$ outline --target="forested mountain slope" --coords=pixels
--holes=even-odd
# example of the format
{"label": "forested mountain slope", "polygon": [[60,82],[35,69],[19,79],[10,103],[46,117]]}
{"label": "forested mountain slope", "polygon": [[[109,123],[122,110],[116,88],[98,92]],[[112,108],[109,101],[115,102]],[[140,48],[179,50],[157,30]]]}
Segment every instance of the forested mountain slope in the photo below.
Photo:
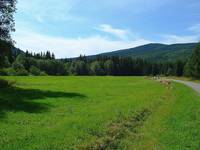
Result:
{"label": "forested mountain slope", "polygon": [[131,56],[134,57],[138,57],[147,59],[155,61],[174,61],[178,59],[182,60],[187,59],[188,59],[190,55],[191,55],[194,48],[196,47],[197,43],[176,44],[169,45],[163,44],[159,44],[155,43],[153,44],[149,44],[133,48],[121,50],[106,53],[98,54],[100,55],[87,56],[90,58],[94,58],[100,56],[109,56],[107,57],[114,56],[118,56],[127,57]]}

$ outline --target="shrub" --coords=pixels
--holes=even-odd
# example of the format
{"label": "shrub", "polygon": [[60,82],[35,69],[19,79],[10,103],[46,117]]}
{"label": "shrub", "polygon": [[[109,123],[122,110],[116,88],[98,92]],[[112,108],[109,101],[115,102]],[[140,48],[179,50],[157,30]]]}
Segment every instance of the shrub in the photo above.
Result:
{"label": "shrub", "polygon": [[0,88],[4,88],[11,87],[14,83],[15,82],[10,82],[6,80],[0,79]]}
{"label": "shrub", "polygon": [[104,71],[101,65],[98,61],[94,61],[94,63],[93,61],[90,67],[91,73],[93,75],[98,75],[96,76],[100,75],[104,75]]}
{"label": "shrub", "polygon": [[16,71],[12,68],[7,68],[5,69],[4,69],[6,73],[6,75],[11,76],[15,76],[16,75]]}
{"label": "shrub", "polygon": [[4,61],[4,67],[7,68],[11,66],[11,64],[7,56],[5,56]]}
{"label": "shrub", "polygon": [[8,73],[4,70],[6,69],[0,69],[0,76],[6,76],[7,74]]}
{"label": "shrub", "polygon": [[48,74],[46,74],[43,70],[40,74],[40,76],[48,76]]}
{"label": "shrub", "polygon": [[36,68],[38,67],[32,66],[31,65],[30,72],[31,74],[37,76],[39,76],[41,73],[40,69]]}
{"label": "shrub", "polygon": [[16,71],[19,70],[24,69],[24,66],[21,64],[17,62],[15,62],[12,64],[12,68],[16,70]]}
{"label": "shrub", "polygon": [[28,76],[29,74],[27,70],[23,69],[19,69],[16,71],[16,75],[19,76]]}
{"label": "shrub", "polygon": [[27,70],[25,69],[23,65],[17,62],[14,62],[12,66],[12,68],[16,71],[16,75],[19,76],[28,76],[29,74]]}

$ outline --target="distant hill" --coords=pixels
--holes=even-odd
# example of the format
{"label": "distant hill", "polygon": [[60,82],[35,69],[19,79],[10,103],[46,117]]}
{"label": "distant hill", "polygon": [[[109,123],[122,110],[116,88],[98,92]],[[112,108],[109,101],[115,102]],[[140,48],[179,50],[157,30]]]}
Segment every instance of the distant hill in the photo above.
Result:
{"label": "distant hill", "polygon": [[[191,43],[179,44],[165,45],[167,44],[151,43],[153,44],[149,44],[128,49],[119,50],[106,53],[99,54],[90,56],[87,56],[87,58],[94,59],[99,56],[104,56],[111,57],[113,56],[128,57],[143,58],[152,61],[157,61],[155,62],[162,61],[174,61],[179,59],[180,60],[184,60],[188,59],[191,55],[193,50],[197,45],[199,43]],[[15,47],[13,47],[12,51],[13,55],[18,55],[20,54],[25,52]]]}
{"label": "distant hill", "polygon": [[91,56],[88,56],[88,58],[95,58],[99,56],[106,56],[110,57],[112,56],[131,57],[135,57],[144,58],[153,61],[173,61],[178,59],[183,60],[188,59],[188,58],[191,54],[193,49],[196,47],[197,43],[176,44],[168,45],[164,44],[152,43],[153,44],[149,44],[133,48],[121,50],[105,53],[100,54]]}

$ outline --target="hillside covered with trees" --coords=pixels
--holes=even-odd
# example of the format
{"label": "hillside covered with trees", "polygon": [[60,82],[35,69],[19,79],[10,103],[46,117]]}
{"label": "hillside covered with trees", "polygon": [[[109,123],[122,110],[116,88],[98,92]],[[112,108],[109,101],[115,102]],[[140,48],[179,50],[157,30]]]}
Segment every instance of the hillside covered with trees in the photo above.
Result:
{"label": "hillside covered with trees", "polygon": [[111,57],[115,56],[120,57],[130,57],[141,58],[156,62],[171,61],[182,60],[186,60],[191,56],[192,52],[192,51],[197,45],[197,43],[191,43],[179,44],[165,45],[167,44],[151,43],[153,44],[149,44],[133,48],[121,50],[105,53],[100,54],[92,56],[89,56],[89,58],[95,58],[99,56],[104,56]]}

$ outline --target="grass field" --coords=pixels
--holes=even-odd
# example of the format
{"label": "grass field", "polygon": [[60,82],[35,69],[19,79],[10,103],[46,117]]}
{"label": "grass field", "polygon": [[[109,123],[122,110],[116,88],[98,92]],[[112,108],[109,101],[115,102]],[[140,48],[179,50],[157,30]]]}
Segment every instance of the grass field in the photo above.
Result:
{"label": "grass field", "polygon": [[149,149],[161,149],[166,150],[179,149],[199,149],[200,145],[200,99],[199,95],[189,88],[183,85],[174,83],[168,87],[145,77],[5,77],[7,80],[16,81],[16,88],[0,89],[0,150],[43,150],[82,149]]}

